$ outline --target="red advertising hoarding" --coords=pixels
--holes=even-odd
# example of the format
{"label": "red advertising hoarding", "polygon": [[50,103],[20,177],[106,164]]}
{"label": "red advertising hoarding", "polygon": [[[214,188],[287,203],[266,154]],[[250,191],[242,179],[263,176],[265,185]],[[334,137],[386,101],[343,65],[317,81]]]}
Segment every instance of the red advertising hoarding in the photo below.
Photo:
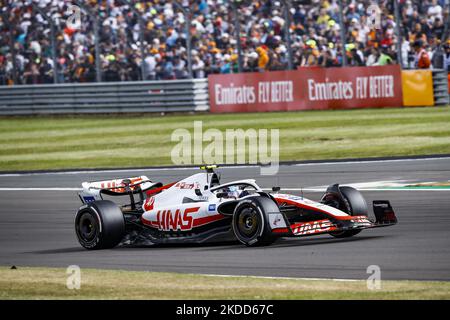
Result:
{"label": "red advertising hoarding", "polygon": [[332,68],[303,68],[293,71],[282,71],[217,75],[210,75],[208,79],[209,84],[210,104],[210,112],[256,112],[324,109],[341,109],[379,107],[398,107],[402,105],[402,88],[400,67],[396,65],[388,66]]}

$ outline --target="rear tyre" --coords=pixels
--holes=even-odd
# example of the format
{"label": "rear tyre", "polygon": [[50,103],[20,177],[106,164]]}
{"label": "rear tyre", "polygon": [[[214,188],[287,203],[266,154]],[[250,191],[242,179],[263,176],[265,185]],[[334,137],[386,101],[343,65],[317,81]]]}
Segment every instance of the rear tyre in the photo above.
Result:
{"label": "rear tyre", "polygon": [[261,246],[268,245],[274,242],[276,238],[272,234],[271,229],[269,225],[268,212],[273,212],[274,209],[278,210],[277,206],[271,199],[262,197],[251,197],[253,198],[248,198],[242,201],[236,206],[233,214],[232,225],[234,234],[239,241],[247,246]]}
{"label": "rear tyre", "polygon": [[[359,216],[361,215],[368,216],[368,207],[366,202],[364,198],[361,193],[357,190],[351,187],[344,186],[339,188],[342,195],[342,198],[338,207],[341,210],[347,213],[352,216]],[[329,234],[337,238],[344,238],[351,237],[359,233],[363,230],[353,230],[330,232]],[[329,204],[335,207],[337,205]],[[335,204],[338,202],[333,202]]]}
{"label": "rear tyre", "polygon": [[116,204],[110,201],[104,200],[92,202],[80,208],[76,214],[75,223],[75,230],[79,243],[85,248],[90,250],[111,248],[119,244],[123,237],[125,232],[125,224],[122,212]]}

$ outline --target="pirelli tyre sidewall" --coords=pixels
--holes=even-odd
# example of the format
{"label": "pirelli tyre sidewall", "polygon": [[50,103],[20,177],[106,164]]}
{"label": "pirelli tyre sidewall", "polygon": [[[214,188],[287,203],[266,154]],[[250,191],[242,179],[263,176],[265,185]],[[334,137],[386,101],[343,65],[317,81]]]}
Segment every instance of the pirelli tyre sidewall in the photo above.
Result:
{"label": "pirelli tyre sidewall", "polygon": [[[341,200],[345,208],[339,208],[343,211],[347,213],[352,216],[359,215],[363,215],[368,216],[368,207],[366,202],[364,198],[361,193],[357,190],[351,187],[343,186],[338,188],[343,196]],[[363,230],[359,229],[356,230],[339,231],[333,232],[329,234],[337,238],[345,238],[353,236],[360,233]]]}
{"label": "pirelli tyre sidewall", "polygon": [[75,230],[79,243],[85,248],[90,250],[111,248],[120,243],[125,233],[125,224],[123,214],[118,206],[111,201],[103,200],[99,201],[95,201],[80,207],[76,215],[75,222]]}
{"label": "pirelli tyre sidewall", "polygon": [[245,198],[235,207],[233,215],[232,224],[233,233],[239,241],[247,246],[261,246],[270,244],[276,239],[272,234],[269,223],[268,214],[269,210],[273,209],[277,205],[271,199],[259,196],[254,196],[256,197]]}

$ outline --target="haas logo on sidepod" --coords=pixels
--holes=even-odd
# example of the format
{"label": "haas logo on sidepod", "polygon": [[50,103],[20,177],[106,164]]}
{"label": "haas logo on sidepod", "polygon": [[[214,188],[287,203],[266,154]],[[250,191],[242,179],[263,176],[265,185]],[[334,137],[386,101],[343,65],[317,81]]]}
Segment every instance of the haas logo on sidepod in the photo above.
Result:
{"label": "haas logo on sidepod", "polygon": [[183,213],[181,209],[176,209],[174,213],[172,210],[159,210],[157,213],[157,219],[156,223],[158,227],[158,229],[164,231],[168,231],[172,230],[174,231],[178,230],[185,231],[191,230],[193,226],[193,219],[191,214],[198,212],[200,207],[193,207],[191,208],[186,208]]}

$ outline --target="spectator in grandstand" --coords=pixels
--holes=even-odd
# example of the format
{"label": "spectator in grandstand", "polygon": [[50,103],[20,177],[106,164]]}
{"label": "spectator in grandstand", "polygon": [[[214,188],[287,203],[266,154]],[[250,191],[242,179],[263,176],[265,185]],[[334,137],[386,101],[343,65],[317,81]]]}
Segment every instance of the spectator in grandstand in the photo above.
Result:
{"label": "spectator in grandstand", "polygon": [[365,63],[363,59],[364,59],[362,53],[357,51],[357,49],[353,47],[350,51],[349,64],[351,66],[365,66]]}
{"label": "spectator in grandstand", "polygon": [[305,66],[317,66],[318,64],[318,60],[319,52],[317,49],[315,40],[308,40],[302,51],[300,62],[300,66],[304,67]]}
{"label": "spectator in grandstand", "polygon": [[448,71],[450,74],[450,39],[444,46],[444,51],[445,49],[444,56],[444,69]]}
{"label": "spectator in grandstand", "polygon": [[268,48],[260,46],[256,48],[256,52],[258,55],[258,70],[261,71],[265,71],[268,66],[269,62]]}
{"label": "spectator in grandstand", "polygon": [[246,54],[244,58],[243,66],[244,72],[257,72],[258,70],[258,53],[257,53],[253,51],[253,52]]}
{"label": "spectator in grandstand", "polygon": [[195,55],[193,58],[192,71],[193,69],[194,78],[204,78],[205,76],[205,64],[201,58],[200,59],[199,55]]}
{"label": "spectator in grandstand", "polygon": [[434,35],[436,39],[441,39],[443,35],[445,30],[445,26],[443,22],[441,17],[435,17],[432,27],[432,35]]}
{"label": "spectator in grandstand", "polygon": [[320,65],[322,67],[334,67],[339,66],[339,62],[337,60],[330,49],[324,49],[321,54],[318,60],[318,65]]}
{"label": "spectator in grandstand", "polygon": [[437,0],[432,0],[431,4],[428,8],[427,13],[428,17],[432,23],[437,19],[441,20],[442,22],[442,7],[438,4]]}
{"label": "spectator in grandstand", "polygon": [[384,45],[382,48],[377,64],[378,65],[380,66],[389,65],[393,63],[393,60],[388,46]]}
{"label": "spectator in grandstand", "polygon": [[430,68],[431,62],[430,63],[430,58],[428,53],[425,49],[422,40],[416,40],[413,45],[413,46],[415,53],[415,67],[419,69],[426,69]]}
{"label": "spectator in grandstand", "polygon": [[379,57],[380,59],[380,54],[378,50],[374,47],[373,46],[370,50],[370,54],[368,55],[366,65],[369,66],[374,66],[378,65]]}

